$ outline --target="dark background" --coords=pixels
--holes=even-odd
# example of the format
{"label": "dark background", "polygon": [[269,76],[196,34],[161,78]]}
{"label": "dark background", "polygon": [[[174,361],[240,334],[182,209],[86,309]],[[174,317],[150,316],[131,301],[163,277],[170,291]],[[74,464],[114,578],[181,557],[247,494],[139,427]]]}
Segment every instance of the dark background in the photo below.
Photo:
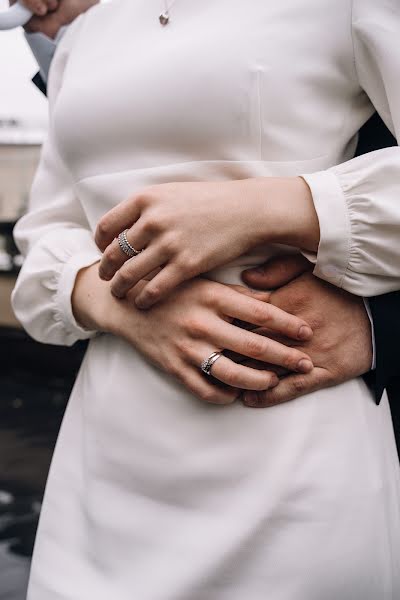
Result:
{"label": "dark background", "polygon": [[28,572],[45,484],[55,442],[70,392],[85,349],[85,344],[78,344],[72,349],[42,345],[32,341],[22,330],[2,328],[0,332],[0,379],[1,383],[0,408],[0,600],[21,600],[25,599]]}

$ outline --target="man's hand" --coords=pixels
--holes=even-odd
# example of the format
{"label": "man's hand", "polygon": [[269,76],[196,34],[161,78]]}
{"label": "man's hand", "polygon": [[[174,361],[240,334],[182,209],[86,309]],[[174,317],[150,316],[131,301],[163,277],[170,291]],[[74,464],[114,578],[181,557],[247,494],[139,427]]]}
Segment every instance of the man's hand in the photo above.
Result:
{"label": "man's hand", "polygon": [[[35,14],[25,27],[26,31],[31,33],[36,32],[41,32],[51,38],[55,37],[61,27],[70,23],[78,16],[100,1],[98,0],[22,0],[23,4]],[[10,5],[14,4],[17,0],[10,0]]]}
{"label": "man's hand", "polygon": [[[372,343],[370,322],[362,299],[316,278],[310,271],[311,266],[301,257],[283,257],[273,260],[257,270],[246,271],[243,275],[244,282],[254,288],[267,289],[281,287],[270,294],[269,301],[276,306],[307,321],[313,329],[314,335],[310,341],[295,345],[302,348],[311,358],[315,366],[309,374],[289,374],[281,379],[277,386],[264,392],[245,392],[243,399],[246,406],[259,407],[267,407],[282,403],[323,388],[336,385],[362,375],[370,370],[372,359]],[[288,339],[288,345],[293,345]]]}

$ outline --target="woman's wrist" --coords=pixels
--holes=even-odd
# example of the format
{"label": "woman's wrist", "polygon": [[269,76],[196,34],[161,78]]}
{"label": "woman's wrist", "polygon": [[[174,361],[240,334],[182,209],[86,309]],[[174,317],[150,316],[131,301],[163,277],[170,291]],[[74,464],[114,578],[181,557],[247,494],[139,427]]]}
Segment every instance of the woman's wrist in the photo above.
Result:
{"label": "woman's wrist", "polygon": [[112,324],[112,320],[113,312],[110,305],[113,300],[110,290],[110,284],[99,279],[98,270],[98,262],[88,267],[82,269],[78,272],[71,298],[73,313],[76,320],[83,328],[93,331],[110,331]]}
{"label": "woman's wrist", "polygon": [[258,221],[257,231],[261,241],[286,244],[295,247],[314,252],[318,249],[320,234],[318,216],[315,209],[311,191],[303,177],[288,177],[284,178],[272,177],[253,179],[256,184],[254,188],[255,207]]}

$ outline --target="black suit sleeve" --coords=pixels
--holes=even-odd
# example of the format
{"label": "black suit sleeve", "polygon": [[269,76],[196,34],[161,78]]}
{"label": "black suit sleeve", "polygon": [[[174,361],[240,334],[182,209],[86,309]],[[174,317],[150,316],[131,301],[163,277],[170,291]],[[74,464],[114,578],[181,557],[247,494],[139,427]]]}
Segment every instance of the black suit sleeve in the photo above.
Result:
{"label": "black suit sleeve", "polygon": [[[400,353],[397,345],[400,338],[400,291],[369,298],[369,302],[374,325],[376,352],[376,370],[366,375],[367,382],[373,390],[376,402],[379,403],[386,388],[390,403],[398,451],[400,457]],[[361,130],[357,151],[357,155],[376,150],[382,148],[397,145],[396,141],[376,113]]]}
{"label": "black suit sleeve", "polygon": [[381,399],[384,389],[388,387],[392,379],[400,377],[400,352],[398,351],[397,344],[400,339],[400,292],[395,292],[375,297],[369,299],[375,332],[376,356],[376,372],[371,380],[374,390],[377,403]]}
{"label": "black suit sleeve", "polygon": [[[400,292],[392,293],[370,298],[369,301],[374,324],[376,351],[376,371],[370,374],[367,379],[373,389],[378,404],[385,389],[393,378],[400,376],[400,354],[396,354],[396,343],[400,338]],[[362,154],[386,147],[397,145],[396,141],[376,112],[360,131],[359,142],[356,155]]]}

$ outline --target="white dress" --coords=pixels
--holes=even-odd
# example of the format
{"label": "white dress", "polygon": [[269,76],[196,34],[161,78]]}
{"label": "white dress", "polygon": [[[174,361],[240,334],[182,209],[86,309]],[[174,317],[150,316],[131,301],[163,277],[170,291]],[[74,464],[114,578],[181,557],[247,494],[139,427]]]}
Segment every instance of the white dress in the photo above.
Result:
{"label": "white dress", "polygon": [[[161,0],[118,0],[93,8],[70,29],[57,52],[50,75],[50,131],[31,194],[29,213],[17,224],[16,239],[26,259],[12,298],[16,313],[30,334],[43,342],[70,345],[79,339],[92,338],[66,411],[50,471],[31,571],[28,600],[392,600],[400,598],[400,490],[399,471],[387,398],[378,406],[361,378],[271,409],[251,410],[239,403],[228,407],[206,405],[143,359],[139,353],[116,337],[85,331],[74,321],[69,300],[77,271],[100,258],[92,237],[97,221],[108,209],[145,186],[168,181],[219,180],[257,176],[307,174],[321,224],[321,242],[316,260],[316,275],[363,297],[400,289],[400,149],[395,147],[352,160],[358,129],[376,107],[393,132],[400,134],[400,9],[398,0],[177,0],[171,10],[171,23],[163,29],[157,19],[164,5]],[[257,264],[278,250],[267,246],[262,252],[244,257],[210,275],[221,282],[238,283],[242,267]]]}

